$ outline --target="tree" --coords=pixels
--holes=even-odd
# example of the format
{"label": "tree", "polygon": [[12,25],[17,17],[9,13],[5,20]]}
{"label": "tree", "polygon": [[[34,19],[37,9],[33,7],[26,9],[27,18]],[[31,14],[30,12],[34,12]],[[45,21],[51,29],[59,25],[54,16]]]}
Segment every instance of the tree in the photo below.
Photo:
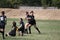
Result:
{"label": "tree", "polygon": [[52,6],[60,8],[60,0],[0,0],[0,7],[7,7],[12,8],[16,8],[20,6],[24,6],[22,5],[27,6],[43,6],[44,8]]}

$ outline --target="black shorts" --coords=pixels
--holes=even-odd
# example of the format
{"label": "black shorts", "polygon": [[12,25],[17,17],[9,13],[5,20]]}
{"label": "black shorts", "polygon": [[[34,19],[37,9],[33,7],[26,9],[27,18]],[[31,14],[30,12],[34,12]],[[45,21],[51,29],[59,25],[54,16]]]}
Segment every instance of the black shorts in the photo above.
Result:
{"label": "black shorts", "polygon": [[36,21],[34,20],[30,20],[32,21],[27,22],[32,25],[36,24]]}
{"label": "black shorts", "polygon": [[5,29],[5,24],[4,23],[0,23],[0,27],[1,29]]}
{"label": "black shorts", "polygon": [[17,30],[20,31],[24,32],[24,27],[21,27]]}
{"label": "black shorts", "polygon": [[10,31],[9,34],[11,36],[16,36],[16,30],[14,29]]}

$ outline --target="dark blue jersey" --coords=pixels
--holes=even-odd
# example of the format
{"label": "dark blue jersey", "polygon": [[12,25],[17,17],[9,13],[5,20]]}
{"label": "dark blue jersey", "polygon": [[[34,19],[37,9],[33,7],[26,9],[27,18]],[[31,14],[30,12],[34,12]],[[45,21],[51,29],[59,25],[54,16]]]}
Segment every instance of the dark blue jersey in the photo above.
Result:
{"label": "dark blue jersey", "polygon": [[33,19],[31,15],[27,15],[27,18],[31,18],[32,19],[28,19],[28,22],[32,20]]}
{"label": "dark blue jersey", "polygon": [[25,22],[21,21],[20,22],[21,27],[25,28],[24,27],[24,23]]}
{"label": "dark blue jersey", "polygon": [[5,23],[6,23],[6,16],[0,16],[0,22]]}
{"label": "dark blue jersey", "polygon": [[35,19],[34,15],[32,15],[32,19]]}
{"label": "dark blue jersey", "polygon": [[0,16],[0,28],[4,28],[3,29],[5,28],[6,20],[5,21],[6,17],[7,16]]}
{"label": "dark blue jersey", "polygon": [[17,30],[20,31],[24,31],[25,27],[23,26],[25,26],[23,21],[20,21],[20,25],[21,27]]}

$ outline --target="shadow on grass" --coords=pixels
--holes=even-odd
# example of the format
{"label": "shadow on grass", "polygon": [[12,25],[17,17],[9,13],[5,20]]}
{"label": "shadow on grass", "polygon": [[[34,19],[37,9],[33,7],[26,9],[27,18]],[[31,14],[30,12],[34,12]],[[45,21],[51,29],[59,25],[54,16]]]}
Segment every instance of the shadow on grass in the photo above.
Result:
{"label": "shadow on grass", "polygon": [[15,38],[12,37],[10,37],[3,40],[33,40],[35,39],[25,38],[19,38],[13,37]]}
{"label": "shadow on grass", "polygon": [[[12,37],[10,36],[10,37],[6,37],[6,39],[5,40],[34,40],[34,38],[30,38],[28,35],[25,35],[22,37],[21,36]],[[49,33],[45,33],[45,32],[43,32],[40,34],[37,33],[37,34],[35,33],[34,34],[31,34],[31,35],[34,35],[30,37],[33,37],[33,36],[40,36],[40,35],[42,36],[42,35],[48,35]],[[30,34],[29,35],[30,35]],[[27,37],[28,36],[28,37]]]}
{"label": "shadow on grass", "polygon": [[43,32],[45,33],[35,34],[38,35],[48,35],[50,33],[47,33]]}

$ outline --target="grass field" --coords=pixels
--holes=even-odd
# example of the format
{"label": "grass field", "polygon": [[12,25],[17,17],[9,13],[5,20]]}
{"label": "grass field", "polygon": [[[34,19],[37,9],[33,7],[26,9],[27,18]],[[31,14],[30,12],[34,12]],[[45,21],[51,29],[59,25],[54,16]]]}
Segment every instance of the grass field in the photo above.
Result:
{"label": "grass field", "polygon": [[[40,29],[41,33],[42,34],[38,34],[38,33],[32,25],[32,29],[31,27],[32,31],[32,34],[30,34],[26,35],[26,34],[22,37],[23,36],[18,36],[18,35],[17,33],[16,37],[10,37],[12,36],[6,37],[6,39],[4,40],[60,40],[60,21],[58,20],[37,20],[37,27]],[[19,19],[8,19],[6,27],[6,31],[5,29],[6,32],[5,33],[9,32],[11,29],[12,24],[11,26],[12,22],[12,21],[16,20],[15,21],[17,22],[17,26],[19,26]],[[2,40],[2,36],[0,32],[0,40]],[[23,21],[26,22],[26,20]]]}

